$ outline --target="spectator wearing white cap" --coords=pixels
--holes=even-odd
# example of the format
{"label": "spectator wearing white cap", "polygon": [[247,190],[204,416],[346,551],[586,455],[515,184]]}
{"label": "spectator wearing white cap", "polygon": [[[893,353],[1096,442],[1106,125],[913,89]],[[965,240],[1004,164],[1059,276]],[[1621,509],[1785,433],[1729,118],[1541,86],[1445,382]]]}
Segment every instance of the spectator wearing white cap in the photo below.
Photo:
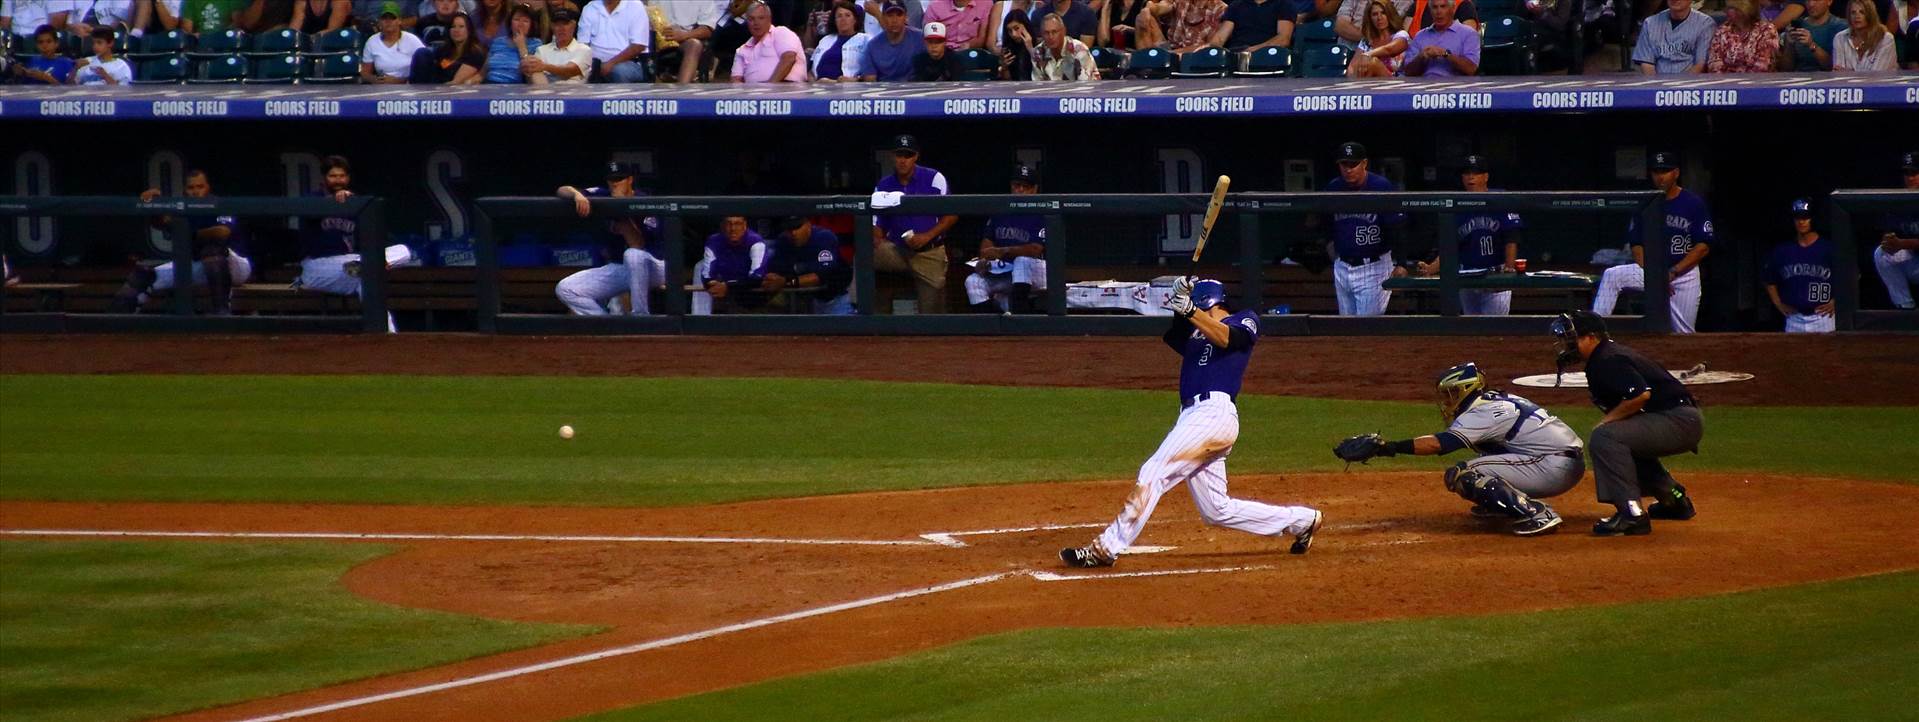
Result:
{"label": "spectator wearing white cap", "polygon": [[921,82],[955,81],[964,79],[966,67],[960,54],[948,48],[945,25],[938,22],[930,22],[925,26],[924,35],[925,52],[913,58],[913,80]]}

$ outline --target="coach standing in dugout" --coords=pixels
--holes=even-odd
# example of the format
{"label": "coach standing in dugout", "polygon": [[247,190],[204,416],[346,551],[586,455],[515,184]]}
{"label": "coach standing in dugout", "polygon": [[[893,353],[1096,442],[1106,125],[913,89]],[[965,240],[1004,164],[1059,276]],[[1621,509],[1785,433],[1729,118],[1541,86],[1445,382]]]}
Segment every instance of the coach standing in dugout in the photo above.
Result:
{"label": "coach standing in dugout", "polygon": [[[1593,430],[1588,444],[1599,502],[1615,505],[1616,513],[1594,525],[1595,536],[1645,535],[1652,532],[1651,518],[1681,521],[1695,516],[1693,501],[1683,486],[1677,483],[1658,459],[1690,451],[1696,454],[1703,435],[1703,417],[1693,396],[1665,368],[1630,348],[1611,340],[1601,317],[1589,311],[1579,310],[1559,315],[1550,326],[1557,343],[1557,363],[1562,372],[1573,362],[1583,360],[1588,389],[1594,404],[1606,413]],[[1639,500],[1648,495],[1659,501],[1642,510]]]}
{"label": "coach standing in dugout", "polygon": [[[1390,244],[1385,241],[1383,223],[1396,225],[1404,222],[1405,214],[1335,213],[1330,217],[1333,230],[1332,250],[1335,286],[1339,313],[1343,315],[1380,315],[1385,313],[1391,293],[1382,288],[1382,283],[1392,275],[1393,263]],[[1397,190],[1389,179],[1369,171],[1367,148],[1358,142],[1346,142],[1339,146],[1337,161],[1340,175],[1328,184],[1326,191],[1392,192]]]}
{"label": "coach standing in dugout", "polygon": [[[875,247],[874,260],[876,270],[897,273],[911,273],[914,278],[920,313],[943,313],[947,310],[945,294],[948,265],[945,235],[958,220],[957,215],[876,215],[872,232]],[[891,140],[895,172],[881,178],[876,185],[875,194],[928,195],[948,195],[947,179],[938,170],[918,165],[920,150],[914,135],[901,134]]]}
{"label": "coach standing in dugout", "polygon": [[1795,232],[1794,240],[1781,243],[1772,251],[1765,269],[1766,290],[1772,304],[1785,317],[1784,332],[1830,333],[1835,330],[1831,277],[1834,266],[1833,244],[1814,230],[1810,203],[1805,198],[1792,201],[1791,210]]}

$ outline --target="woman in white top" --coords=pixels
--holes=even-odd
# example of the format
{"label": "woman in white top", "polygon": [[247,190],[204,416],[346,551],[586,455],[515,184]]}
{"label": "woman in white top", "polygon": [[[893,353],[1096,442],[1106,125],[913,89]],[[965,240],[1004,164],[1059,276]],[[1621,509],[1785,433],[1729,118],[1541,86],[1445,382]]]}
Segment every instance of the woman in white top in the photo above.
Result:
{"label": "woman in white top", "polygon": [[1847,11],[1848,28],[1839,32],[1834,40],[1833,71],[1878,72],[1892,72],[1898,69],[1894,39],[1881,22],[1872,0],[1850,0]]}
{"label": "woman in white top", "polygon": [[412,33],[402,30],[400,22],[393,10],[387,10],[381,13],[377,21],[378,34],[368,39],[363,49],[361,71],[362,81],[371,84],[403,84],[408,82],[414,54],[426,47],[421,39]]}
{"label": "woman in white top", "polygon": [[818,39],[811,59],[810,69],[813,77],[820,82],[855,82],[863,74],[861,66],[870,36],[862,32],[863,25],[862,10],[850,0],[838,0],[833,5],[831,12],[833,33]]}
{"label": "woman in white top", "polygon": [[1362,37],[1356,48],[1357,53],[1348,67],[1348,76],[1354,78],[1368,78],[1391,77],[1397,75],[1403,55],[1410,43],[1410,35],[1403,28],[1403,22],[1393,4],[1384,0],[1368,0],[1366,23],[1361,29]]}

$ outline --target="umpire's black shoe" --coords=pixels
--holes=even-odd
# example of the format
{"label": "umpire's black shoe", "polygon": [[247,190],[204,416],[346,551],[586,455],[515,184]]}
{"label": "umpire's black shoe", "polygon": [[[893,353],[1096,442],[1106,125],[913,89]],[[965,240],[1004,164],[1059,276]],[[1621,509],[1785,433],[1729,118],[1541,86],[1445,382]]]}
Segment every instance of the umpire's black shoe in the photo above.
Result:
{"label": "umpire's black shoe", "polygon": [[1596,523],[1593,529],[1594,536],[1615,536],[1646,535],[1652,533],[1652,526],[1650,516],[1644,514],[1635,516],[1617,512],[1614,516],[1603,519]]}
{"label": "umpire's black shoe", "polygon": [[1681,521],[1692,519],[1697,514],[1692,499],[1683,486],[1675,484],[1673,488],[1672,499],[1652,504],[1648,509],[1648,513],[1652,518],[1664,520]]}

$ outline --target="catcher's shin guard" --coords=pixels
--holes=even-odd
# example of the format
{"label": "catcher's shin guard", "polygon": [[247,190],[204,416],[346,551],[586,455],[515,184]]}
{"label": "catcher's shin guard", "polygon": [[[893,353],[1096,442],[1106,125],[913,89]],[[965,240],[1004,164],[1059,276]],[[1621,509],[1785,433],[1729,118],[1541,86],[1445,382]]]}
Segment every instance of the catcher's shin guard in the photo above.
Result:
{"label": "catcher's shin guard", "polygon": [[1461,497],[1487,509],[1496,510],[1505,516],[1516,518],[1530,517],[1550,507],[1533,499],[1498,477],[1471,469],[1462,463],[1447,470],[1447,486]]}

